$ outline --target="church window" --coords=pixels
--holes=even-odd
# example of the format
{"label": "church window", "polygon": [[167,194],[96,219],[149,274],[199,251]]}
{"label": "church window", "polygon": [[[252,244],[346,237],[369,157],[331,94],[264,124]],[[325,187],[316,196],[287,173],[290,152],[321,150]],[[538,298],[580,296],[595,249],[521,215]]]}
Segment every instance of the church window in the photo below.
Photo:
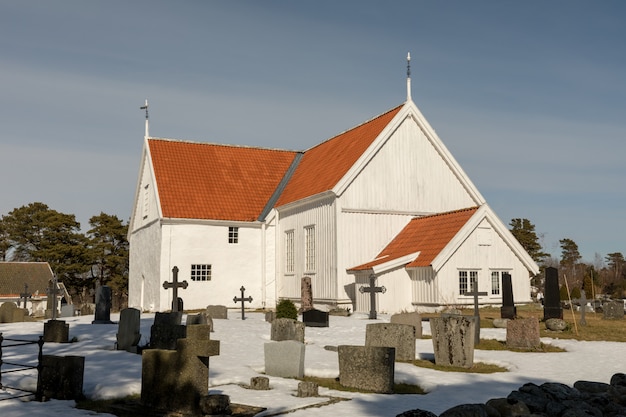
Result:
{"label": "church window", "polygon": [[500,271],[492,271],[491,274],[491,294],[494,295],[499,295],[500,293]]}
{"label": "church window", "polygon": [[316,271],[315,270],[315,226],[311,225],[304,228],[305,236],[305,271],[310,272]]}
{"label": "church window", "polygon": [[478,276],[478,271],[474,270],[466,271],[468,270],[460,270],[459,273],[459,295],[463,295],[471,291],[471,287],[474,282],[477,282]]}
{"label": "church window", "polygon": [[285,232],[285,273],[294,273],[294,230],[290,230]]}
{"label": "church window", "polygon": [[211,281],[211,264],[192,264],[191,267],[191,277],[190,277],[192,281]]}
{"label": "church window", "polygon": [[228,243],[233,244],[237,244],[238,242],[238,227],[229,227],[228,238]]}

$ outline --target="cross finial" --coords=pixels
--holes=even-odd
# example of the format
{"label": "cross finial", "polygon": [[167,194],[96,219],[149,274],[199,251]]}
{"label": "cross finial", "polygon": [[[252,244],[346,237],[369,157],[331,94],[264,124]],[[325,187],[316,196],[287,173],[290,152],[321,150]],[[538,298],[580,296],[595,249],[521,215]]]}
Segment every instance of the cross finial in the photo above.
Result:
{"label": "cross finial", "polygon": [[407,55],[407,101],[410,101],[411,99],[411,88],[410,69],[410,52],[408,52]]}
{"label": "cross finial", "polygon": [[144,105],[140,107],[140,109],[145,110],[145,136],[146,138],[149,137],[149,118],[148,109],[149,105],[148,104],[148,100],[146,99]]}

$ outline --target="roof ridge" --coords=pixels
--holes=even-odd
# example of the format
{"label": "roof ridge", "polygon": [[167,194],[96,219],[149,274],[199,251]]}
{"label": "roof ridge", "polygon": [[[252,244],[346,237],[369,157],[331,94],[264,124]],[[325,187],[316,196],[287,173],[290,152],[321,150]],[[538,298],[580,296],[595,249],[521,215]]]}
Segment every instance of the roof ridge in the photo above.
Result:
{"label": "roof ridge", "polygon": [[151,141],[158,141],[171,142],[185,144],[205,145],[209,146],[226,147],[231,148],[254,149],[272,151],[284,152],[297,153],[302,151],[277,148],[249,145],[231,144],[227,144],[212,142],[203,142],[195,140],[180,139],[172,138],[163,138],[151,137],[146,140]]}
{"label": "roof ridge", "polygon": [[460,209],[452,210],[453,211],[435,213],[422,216],[414,217],[414,219],[424,219],[453,214],[459,213],[467,211],[475,210],[479,208],[479,206],[471,206],[473,207],[469,207]]}

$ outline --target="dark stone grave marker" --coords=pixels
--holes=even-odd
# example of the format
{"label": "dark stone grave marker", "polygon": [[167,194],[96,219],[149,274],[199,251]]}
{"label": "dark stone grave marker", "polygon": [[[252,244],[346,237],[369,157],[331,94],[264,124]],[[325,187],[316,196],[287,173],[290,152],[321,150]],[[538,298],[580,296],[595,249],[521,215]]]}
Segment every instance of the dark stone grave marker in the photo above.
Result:
{"label": "dark stone grave marker", "polygon": [[558,275],[558,269],[551,267],[547,267],[545,270],[545,287],[544,310],[544,321],[552,318],[563,319],[563,310],[560,301],[560,293]]}
{"label": "dark stone grave marker", "polygon": [[253,300],[251,296],[247,297],[248,298],[244,297],[245,288],[243,285],[240,289],[241,293],[241,297],[234,297],[233,299],[234,303],[241,302],[241,320],[245,320],[244,302],[249,302],[250,304]]}
{"label": "dark stone grave marker", "polygon": [[514,304],[514,301],[512,285],[512,279],[509,273],[504,272],[502,275],[502,296],[501,319],[515,319],[516,315],[516,308]]}
{"label": "dark stone grave marker", "polygon": [[359,288],[359,292],[364,293],[370,293],[370,308],[369,319],[377,319],[376,302],[376,293],[385,293],[386,289],[384,286],[378,287],[375,285],[376,279],[376,275],[371,275],[369,279],[370,281],[369,287],[362,286]]}
{"label": "dark stone grave marker", "polygon": [[[178,298],[178,288],[187,289],[188,285],[187,281],[178,282],[178,274],[179,270],[177,266],[174,266],[172,270],[173,278],[172,282],[165,281],[163,284],[163,289],[168,289],[173,288],[172,308],[172,312],[182,311],[182,299]],[[180,305],[181,309],[179,310]]]}
{"label": "dark stone grave marker", "polygon": [[329,316],[328,312],[323,311],[315,309],[310,309],[302,313],[302,320],[307,327],[329,327]]}

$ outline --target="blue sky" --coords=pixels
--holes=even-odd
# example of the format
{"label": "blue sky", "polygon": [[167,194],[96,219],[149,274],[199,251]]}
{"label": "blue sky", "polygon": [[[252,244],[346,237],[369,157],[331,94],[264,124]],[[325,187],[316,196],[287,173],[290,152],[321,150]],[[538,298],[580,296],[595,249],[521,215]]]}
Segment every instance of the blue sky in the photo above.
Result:
{"label": "blue sky", "polygon": [[535,226],[546,251],[560,258],[559,238],[575,240],[585,261],[614,252],[626,253],[626,1],[392,1],[108,1],[25,1],[0,3],[0,215],[37,200],[61,212],[74,214],[86,231],[89,217],[104,212],[128,220],[133,203],[144,132],[144,114],[139,108],[147,97],[150,103],[150,132],[152,136],[299,150],[306,149],[405,101],[406,95],[406,53],[411,51],[412,99],[505,225],[513,218],[528,218]]}

